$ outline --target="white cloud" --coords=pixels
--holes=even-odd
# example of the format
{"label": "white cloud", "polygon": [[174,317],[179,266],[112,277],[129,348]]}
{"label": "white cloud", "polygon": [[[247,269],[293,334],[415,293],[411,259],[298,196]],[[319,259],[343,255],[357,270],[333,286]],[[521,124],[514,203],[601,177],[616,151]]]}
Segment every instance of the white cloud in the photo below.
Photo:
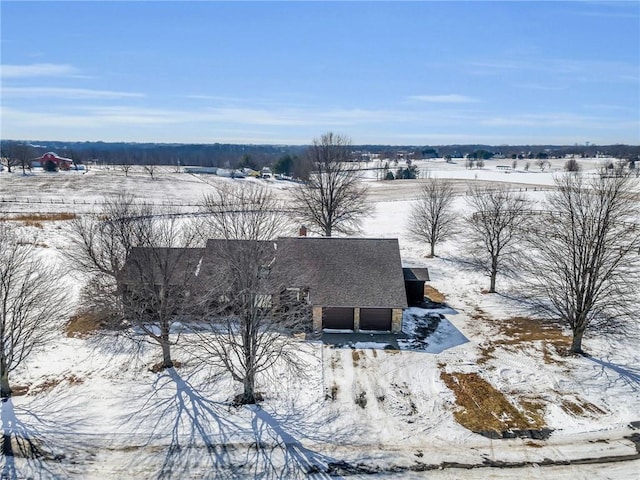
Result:
{"label": "white cloud", "polygon": [[526,89],[546,91],[558,91],[567,90],[569,87],[565,85],[557,85],[549,83],[550,84],[534,83],[523,83],[516,86]]}
{"label": "white cloud", "polygon": [[49,97],[73,99],[108,98],[108,99],[121,98],[144,97],[145,95],[140,93],[98,90],[73,88],[55,87],[2,87],[1,91],[4,97]]}
{"label": "white cloud", "polygon": [[559,128],[589,130],[609,130],[628,129],[637,126],[637,121],[615,120],[611,118],[595,116],[581,115],[569,113],[549,113],[547,114],[521,114],[489,117],[478,120],[479,125],[494,127],[518,127],[541,128],[545,129],[550,128]]}
{"label": "white cloud", "polygon": [[408,97],[412,100],[431,103],[474,103],[479,102],[479,100],[468,96],[457,94],[448,94],[444,95],[416,95]]}
{"label": "white cloud", "polygon": [[573,78],[577,81],[618,82],[625,83],[638,81],[638,62],[629,62],[610,60],[579,60],[567,58],[536,58],[532,57],[527,59],[488,61],[481,60],[470,62],[464,66],[466,72],[478,75],[503,75],[505,71],[537,72],[548,73],[558,76],[562,76],[563,79]]}
{"label": "white cloud", "polygon": [[66,64],[36,63],[38,64],[22,65],[0,65],[0,74],[2,78],[22,78],[33,77],[56,76],[69,76],[77,74],[78,70],[73,66]]}

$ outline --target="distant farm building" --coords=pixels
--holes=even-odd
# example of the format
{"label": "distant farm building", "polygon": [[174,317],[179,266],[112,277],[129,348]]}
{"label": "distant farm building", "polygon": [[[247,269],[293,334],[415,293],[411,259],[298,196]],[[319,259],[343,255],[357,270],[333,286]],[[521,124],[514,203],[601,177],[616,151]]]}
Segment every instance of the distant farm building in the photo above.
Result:
{"label": "distant farm building", "polygon": [[43,153],[42,157],[34,159],[30,162],[32,167],[37,167],[39,166],[46,170],[50,171],[63,170],[68,170],[72,168],[73,164],[73,160],[68,158],[62,157],[53,152],[48,152],[44,154]]}

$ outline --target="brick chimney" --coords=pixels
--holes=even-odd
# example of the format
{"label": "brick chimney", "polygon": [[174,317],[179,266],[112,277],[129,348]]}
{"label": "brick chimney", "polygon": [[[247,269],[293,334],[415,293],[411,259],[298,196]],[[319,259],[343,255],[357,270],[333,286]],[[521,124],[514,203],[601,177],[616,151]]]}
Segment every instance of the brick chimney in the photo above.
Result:
{"label": "brick chimney", "polygon": [[307,230],[306,226],[302,225],[299,230],[299,236],[302,237],[306,237],[307,235]]}

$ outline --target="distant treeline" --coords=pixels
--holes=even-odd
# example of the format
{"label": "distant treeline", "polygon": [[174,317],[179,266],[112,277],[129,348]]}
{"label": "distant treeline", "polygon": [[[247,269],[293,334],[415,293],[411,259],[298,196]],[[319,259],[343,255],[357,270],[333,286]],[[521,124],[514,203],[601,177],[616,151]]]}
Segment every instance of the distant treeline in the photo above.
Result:
{"label": "distant treeline", "polygon": [[[98,162],[102,164],[123,165],[191,165],[195,166],[236,168],[241,167],[260,168],[304,157],[308,145],[274,145],[212,144],[176,144],[108,142],[17,141],[10,140],[1,140],[3,160],[7,157],[15,157],[16,146],[20,147],[20,156],[35,158],[48,151],[52,151],[77,163]],[[540,158],[541,154],[560,157],[573,154],[577,157],[592,157],[598,154],[627,159],[638,159],[640,155],[640,146],[624,145],[575,145],[571,146],[541,145],[494,146],[477,144],[472,145],[416,146],[368,145],[353,145],[354,159],[366,159],[376,154],[383,158],[429,158],[450,156],[454,158],[462,158],[466,155],[481,151],[510,158]]]}

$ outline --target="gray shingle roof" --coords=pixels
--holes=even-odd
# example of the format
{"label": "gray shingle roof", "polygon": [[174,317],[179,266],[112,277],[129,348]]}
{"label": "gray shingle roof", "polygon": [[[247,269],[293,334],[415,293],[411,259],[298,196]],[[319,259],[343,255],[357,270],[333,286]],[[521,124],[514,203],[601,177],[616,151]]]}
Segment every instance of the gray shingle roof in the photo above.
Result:
{"label": "gray shingle roof", "polygon": [[296,237],[294,238],[279,238],[277,242],[277,268],[286,268],[295,269],[301,286],[309,286],[311,304],[322,306],[403,308],[407,305],[399,247],[397,239],[336,238]]}
{"label": "gray shingle roof", "polygon": [[[202,282],[208,282],[210,288],[236,288],[249,287],[249,281],[252,287],[256,287],[255,278],[260,275],[260,271],[272,264],[276,252],[274,241],[268,241],[209,239],[206,246],[202,266]],[[260,282],[260,288],[269,288],[266,282]]]}
{"label": "gray shingle roof", "polygon": [[197,274],[204,251],[202,248],[182,248],[136,247],[131,250],[126,260],[124,267],[120,273],[120,281],[125,284],[134,284],[147,283],[177,285],[183,284]]}
{"label": "gray shingle roof", "polygon": [[[283,237],[274,242],[254,242],[251,248],[246,240],[208,240],[206,248],[171,249],[167,248],[148,249],[144,248],[133,249],[122,272],[121,281],[126,284],[139,282],[141,274],[147,282],[151,275],[159,280],[164,277],[160,269],[167,265],[171,267],[170,283],[179,284],[192,275],[197,283],[206,282],[227,283],[233,278],[230,269],[269,265],[275,269],[272,273],[274,285],[285,285],[295,287],[309,287],[311,304],[319,306],[351,307],[406,308],[407,304],[399,247],[397,239]],[[256,256],[253,261],[245,256]],[[272,266],[274,252],[276,261]]]}
{"label": "gray shingle roof", "polygon": [[411,281],[430,281],[428,270],[427,268],[404,267],[403,269],[404,279]]}

